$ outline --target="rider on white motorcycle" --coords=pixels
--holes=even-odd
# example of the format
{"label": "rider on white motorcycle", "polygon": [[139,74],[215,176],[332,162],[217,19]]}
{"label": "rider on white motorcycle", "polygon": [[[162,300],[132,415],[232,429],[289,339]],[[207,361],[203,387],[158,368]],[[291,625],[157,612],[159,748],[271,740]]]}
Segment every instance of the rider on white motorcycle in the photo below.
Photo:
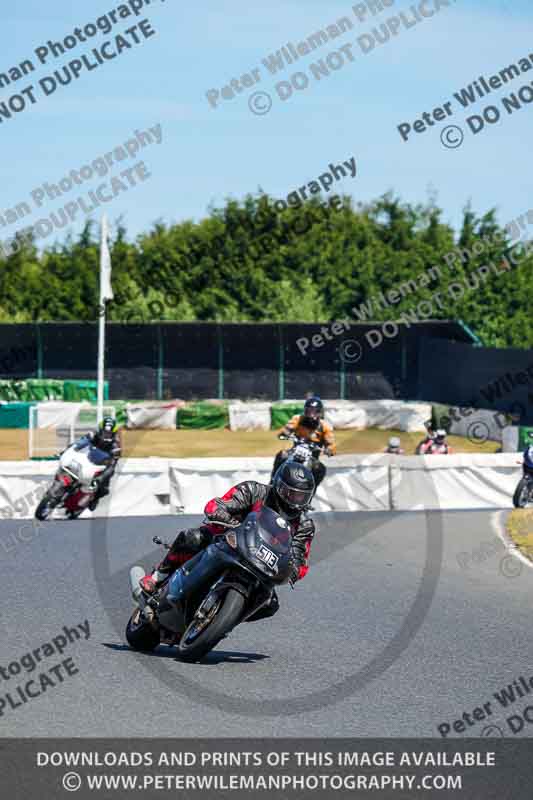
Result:
{"label": "rider on white motorcycle", "polygon": [[94,511],[100,499],[109,494],[109,485],[116,469],[117,463],[122,453],[121,436],[115,419],[109,416],[103,418],[96,431],[87,433],[79,440],[77,444],[82,445],[87,442],[112,456],[112,461],[98,477],[95,481],[95,494],[89,505],[89,510]]}

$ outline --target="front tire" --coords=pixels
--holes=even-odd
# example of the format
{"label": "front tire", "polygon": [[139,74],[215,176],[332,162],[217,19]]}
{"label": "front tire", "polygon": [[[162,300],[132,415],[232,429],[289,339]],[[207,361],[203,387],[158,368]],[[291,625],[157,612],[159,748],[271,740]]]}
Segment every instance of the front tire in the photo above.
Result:
{"label": "front tire", "polygon": [[525,508],[530,500],[530,481],[527,477],[522,477],[517,486],[513,496],[513,503],[516,508]]}
{"label": "front tire", "polygon": [[205,627],[200,628],[198,619],[196,615],[184,633],[178,646],[178,654],[181,660],[188,662],[198,661],[214,648],[237,624],[244,610],[245,600],[242,594],[234,589],[229,589],[216,608],[213,617]]}
{"label": "front tire", "polygon": [[60,499],[55,498],[50,490],[48,490],[39,503],[35,512],[35,518],[38,520],[43,521],[47,520],[50,515],[59,503]]}
{"label": "front tire", "polygon": [[126,629],[126,638],[131,648],[138,651],[145,652],[151,652],[160,644],[160,636],[159,631],[155,630],[150,623],[142,618],[141,611],[138,607],[133,613],[128,622]]}

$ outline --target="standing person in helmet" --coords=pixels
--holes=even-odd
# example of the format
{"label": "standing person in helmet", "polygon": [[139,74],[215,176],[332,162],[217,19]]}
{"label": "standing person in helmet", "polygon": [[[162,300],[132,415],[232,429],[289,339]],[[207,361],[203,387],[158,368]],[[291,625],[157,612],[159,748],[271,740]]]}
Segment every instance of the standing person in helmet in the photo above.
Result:
{"label": "standing person in helmet", "polygon": [[388,454],[404,455],[406,453],[401,446],[401,442],[399,437],[390,437],[387,447],[383,451]]}
{"label": "standing person in helmet", "polygon": [[436,455],[445,454],[452,454],[452,449],[448,444],[446,438],[447,435],[445,429],[438,429],[427,443],[422,443],[419,449],[419,454],[424,455],[432,454]]}
{"label": "standing person in helmet", "polygon": [[[276,474],[273,484],[267,485],[250,480],[241,482],[233,487],[220,498],[214,498],[207,503],[204,510],[208,522],[199,527],[180,531],[164,559],[151,574],[140,579],[141,588],[150,595],[167,581],[174,571],[194,555],[210,545],[216,536],[227,531],[216,522],[238,525],[251,511],[259,511],[262,506],[267,506],[277,512],[289,522],[291,529],[293,566],[291,579],[293,583],[303,578],[307,574],[310,549],[315,532],[315,526],[305,513],[311,501],[315,487],[311,471],[301,464],[288,462]],[[270,602],[249,619],[254,620],[272,616],[280,607],[274,590]]]}
{"label": "standing person in helmet", "polygon": [[[319,397],[314,396],[307,399],[304,405],[303,414],[293,416],[278,434],[278,438],[282,439],[291,434],[325,447],[326,455],[336,455],[336,446],[333,428],[322,419],[323,411],[323,404]],[[314,461],[312,469],[316,489],[326,475],[326,468],[317,457]],[[271,479],[273,480],[277,470],[289,455],[290,450],[281,450],[276,454]]]}
{"label": "standing person in helmet", "polygon": [[97,479],[97,485],[95,494],[89,505],[89,508],[92,512],[96,508],[98,501],[109,493],[109,485],[122,451],[121,438],[116,421],[111,417],[104,417],[102,421],[95,432],[89,432],[81,441],[88,441],[95,447],[112,456],[112,461],[101,474]]}

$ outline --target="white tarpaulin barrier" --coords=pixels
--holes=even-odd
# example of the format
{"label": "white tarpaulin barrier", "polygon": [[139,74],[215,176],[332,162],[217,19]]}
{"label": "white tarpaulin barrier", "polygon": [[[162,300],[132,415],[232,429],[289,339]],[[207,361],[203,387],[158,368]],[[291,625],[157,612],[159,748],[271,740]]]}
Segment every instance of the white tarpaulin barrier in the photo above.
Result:
{"label": "white tarpaulin barrier", "polygon": [[127,424],[127,429],[141,428],[146,429],[176,429],[177,408],[184,403],[175,402],[169,403],[163,403],[149,402],[151,403],[133,404],[126,404]]}
{"label": "white tarpaulin barrier", "polygon": [[396,457],[396,462],[391,470],[391,503],[394,510],[510,508],[512,504],[512,495],[522,473],[516,453],[503,454],[462,454],[443,456]]}
{"label": "white tarpaulin barrier", "polygon": [[[170,495],[168,459],[125,459],[120,461],[116,472],[112,480],[110,495],[102,500],[94,513],[86,511],[81,518],[116,516],[154,516],[169,513],[169,503]],[[52,480],[58,465],[57,461],[45,462],[0,462],[0,519],[27,519],[33,517],[37,505]]]}
{"label": "white tarpaulin barrier", "polygon": [[451,421],[448,432],[455,435],[469,438],[472,441],[477,441],[481,442],[489,440],[491,441],[502,442],[502,433],[507,424],[507,416],[502,412],[480,409],[460,409],[451,407],[448,415]]}
{"label": "white tarpaulin barrier", "polygon": [[502,432],[502,449],[504,453],[515,453],[518,451],[519,437],[519,426],[506,426]]}
{"label": "white tarpaulin barrier", "polygon": [[[244,480],[255,480],[265,483],[269,481],[273,462],[273,458],[191,458],[170,461],[171,505],[177,509],[183,509],[185,513],[202,513],[206,502],[213,497],[223,495],[235,484]],[[312,506],[318,511],[385,510],[389,508],[389,493],[388,466],[384,457],[378,456],[344,456],[329,458],[327,466],[328,472],[318,491]]]}
{"label": "white tarpaulin barrier", "polygon": [[[471,454],[440,456],[391,456],[382,454],[362,456],[336,456],[327,461],[328,474],[319,488],[313,504],[316,511],[399,510],[511,508],[512,496],[521,474],[519,453],[503,454]],[[123,459],[111,483],[111,494],[101,502],[93,516],[151,516],[173,513],[182,510],[186,513],[202,513],[205,503],[213,497],[223,495],[230,487],[243,480],[269,481],[272,458],[205,458],[173,460],[155,458],[151,459]],[[32,517],[39,499],[55,473],[57,462],[0,462],[0,519],[27,519]],[[82,518],[90,518],[90,512],[85,512]]]}
{"label": "white tarpaulin barrier", "polygon": [[248,403],[242,402],[233,402],[229,404],[229,421],[231,430],[269,430],[271,426],[271,404],[267,402],[252,402]]}
{"label": "white tarpaulin barrier", "polygon": [[79,412],[86,404],[81,403],[63,402],[55,402],[41,402],[37,404],[37,415],[36,428],[47,428],[70,427],[74,425],[78,417]]}
{"label": "white tarpaulin barrier", "polygon": [[430,403],[410,403],[397,400],[354,401],[326,401],[324,418],[337,429],[355,428],[362,429],[373,427],[384,429],[395,429],[407,432],[425,432],[425,422],[431,419],[432,407]]}

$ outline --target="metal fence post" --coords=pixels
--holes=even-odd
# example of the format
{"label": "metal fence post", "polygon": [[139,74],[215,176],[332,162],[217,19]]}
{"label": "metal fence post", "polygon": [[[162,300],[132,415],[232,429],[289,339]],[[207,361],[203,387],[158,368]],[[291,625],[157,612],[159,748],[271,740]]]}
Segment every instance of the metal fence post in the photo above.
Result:
{"label": "metal fence post", "polygon": [[279,360],[278,383],[278,400],[285,400],[285,381],[284,358],[284,345],[283,328],[280,324],[278,327],[279,337]]}
{"label": "metal fence post", "polygon": [[218,399],[223,401],[224,397],[224,366],[223,349],[222,330],[219,324],[217,327],[218,355]]}
{"label": "metal fence post", "polygon": [[37,362],[37,378],[42,380],[43,376],[43,350],[42,341],[41,324],[36,322],[36,328]]}
{"label": "metal fence post", "polygon": [[157,400],[163,400],[163,385],[164,363],[164,346],[161,325],[157,324],[158,338],[158,358],[157,381]]}

